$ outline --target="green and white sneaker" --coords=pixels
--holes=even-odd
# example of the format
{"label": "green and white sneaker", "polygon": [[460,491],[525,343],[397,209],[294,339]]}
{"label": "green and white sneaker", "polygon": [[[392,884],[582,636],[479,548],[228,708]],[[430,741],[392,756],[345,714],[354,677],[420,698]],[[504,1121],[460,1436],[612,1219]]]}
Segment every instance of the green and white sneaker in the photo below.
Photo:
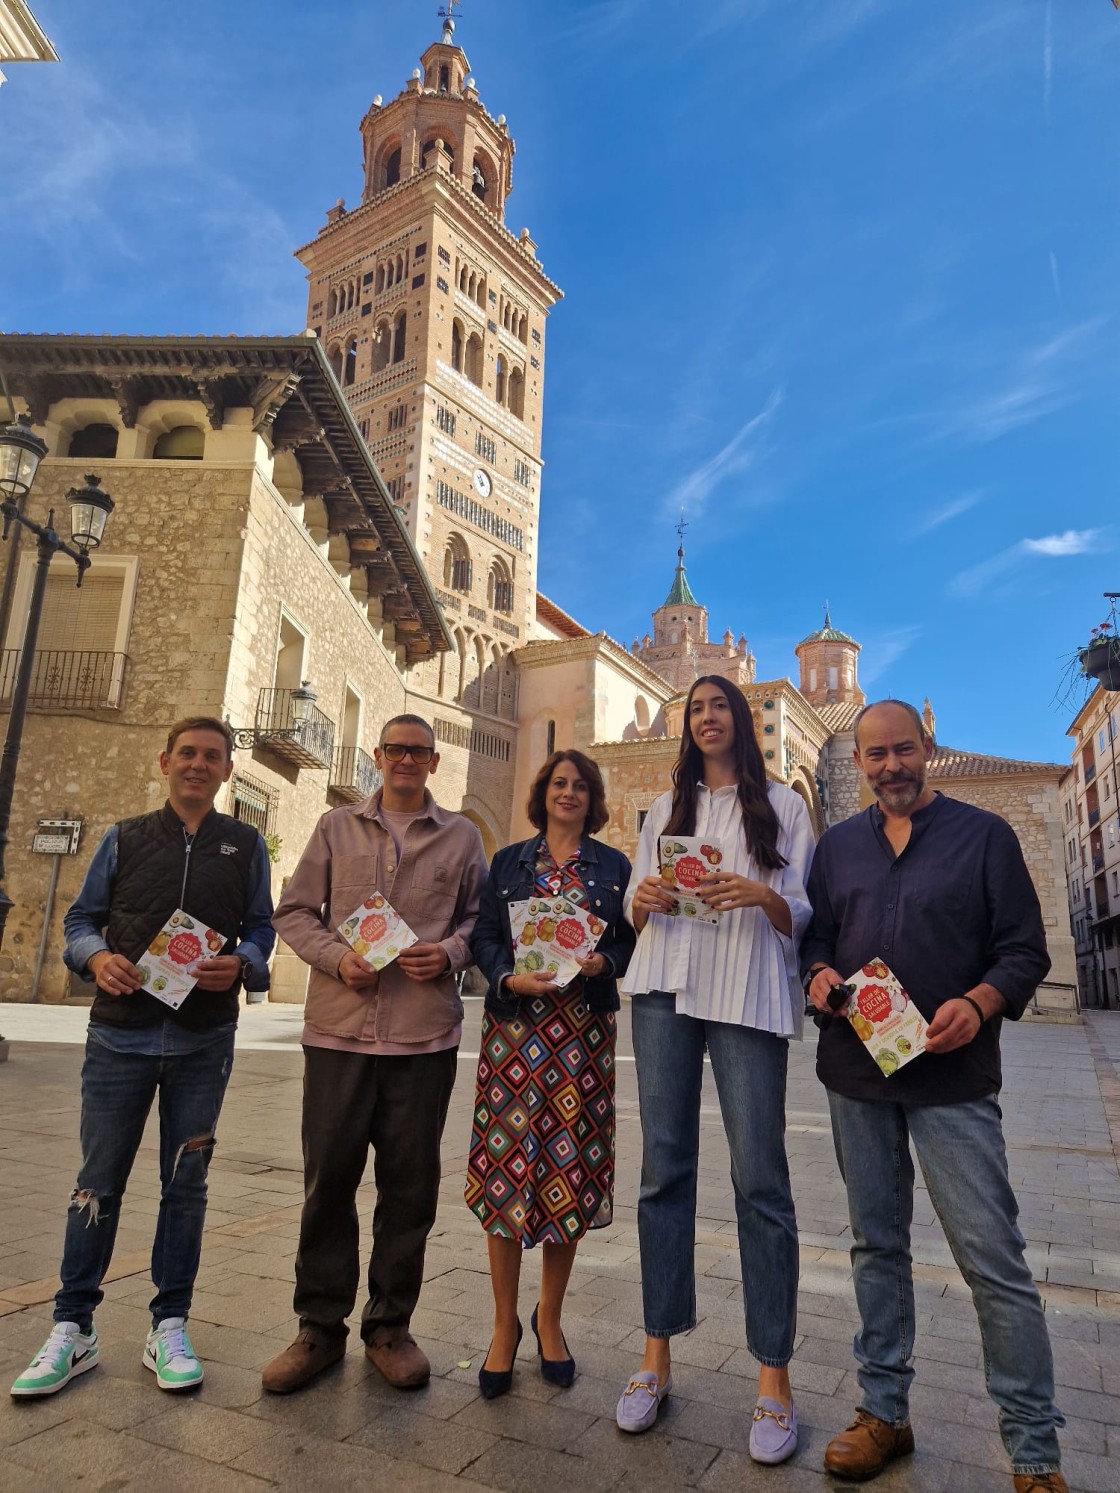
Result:
{"label": "green and white sneaker", "polygon": [[174,1391],[192,1389],[203,1382],[203,1368],[192,1347],[183,1318],[168,1318],[161,1321],[159,1326],[148,1333],[142,1361],[144,1365],[155,1372],[158,1386],[163,1390]]}
{"label": "green and white sneaker", "polygon": [[10,1392],[13,1397],[39,1397],[55,1394],[75,1377],[95,1367],[100,1359],[96,1331],[92,1330],[88,1335],[82,1333],[75,1322],[61,1322],[55,1324],[50,1335],[24,1372],[14,1381]]}

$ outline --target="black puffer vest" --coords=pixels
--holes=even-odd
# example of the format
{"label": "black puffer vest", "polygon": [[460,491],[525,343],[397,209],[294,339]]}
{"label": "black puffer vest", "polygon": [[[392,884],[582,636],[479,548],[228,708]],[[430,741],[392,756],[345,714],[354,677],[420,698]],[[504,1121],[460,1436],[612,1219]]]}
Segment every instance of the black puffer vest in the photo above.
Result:
{"label": "black puffer vest", "polygon": [[[110,949],[136,962],[177,907],[221,932],[227,940],[223,953],[232,952],[239,940],[250,887],[250,865],[259,840],[256,828],[211,810],[188,845],[185,827],[168,803],[160,811],[121,822],[119,829],[118,862],[105,937]],[[118,1026],[156,1025],[169,1016],[185,1027],[196,1031],[238,1020],[240,978],[224,993],[193,990],[176,1012],[145,991],[113,998],[98,988],[90,1020]]]}

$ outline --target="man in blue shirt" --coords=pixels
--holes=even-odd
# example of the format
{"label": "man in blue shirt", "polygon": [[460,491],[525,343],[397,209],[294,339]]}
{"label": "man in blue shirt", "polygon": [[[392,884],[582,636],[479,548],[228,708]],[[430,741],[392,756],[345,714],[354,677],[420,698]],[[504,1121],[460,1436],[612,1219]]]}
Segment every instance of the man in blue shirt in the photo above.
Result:
{"label": "man in blue shirt", "polygon": [[[99,1362],[93,1316],[113,1252],[121,1201],[153,1099],[159,1093],[161,1198],[152,1257],[152,1324],[142,1358],[163,1390],[184,1390],[200,1385],[204,1373],[186,1331],[204,1226],[208,1167],[232,1062],[240,989],[267,990],[273,935],[268,851],[257,829],[213,810],[216,795],[232,773],[232,739],[228,726],[213,717],[194,717],[174,724],[159,760],[169,795],[163,809],[111,826],[96,850],[76,900],[64,918],[67,966],[96,987],[82,1072],[81,1163],[68,1213],[53,1332],[10,1391],[15,1398],[51,1395]],[[176,1008],[157,998],[163,982],[142,965],[146,951],[177,912],[181,936],[201,924],[222,936],[221,948],[195,966],[196,985]]]}
{"label": "man in blue shirt", "polygon": [[[837,1157],[849,1197],[854,1285],[862,1324],[854,1344],[863,1399],[853,1424],[826,1447],[825,1468],[836,1475],[866,1480],[915,1448],[908,1412],[915,1325],[910,1235],[914,1183],[912,1141],[935,1210],[973,1297],[983,1339],[986,1385],[998,1408],[1001,1434],[1012,1464],[1016,1491],[1067,1489],[1060,1470],[1052,1356],[1039,1294],[1025,1260],[1016,1199],[1010,1185],[999,1105],[1001,1019],[1018,1019],[1050,967],[1038,901],[1015,834],[1001,817],[935,793],[925,778],[933,743],[913,706],[888,700],[865,707],[855,722],[856,762],[876,800],[869,809],[827,830],[818,845],[807,886],[814,915],[800,952],[808,995],[823,1017],[816,1069],[828,1092]],[[890,966],[929,1024],[925,1052],[889,1076],[882,1072],[848,1021],[829,1017],[830,991],[876,959]]]}

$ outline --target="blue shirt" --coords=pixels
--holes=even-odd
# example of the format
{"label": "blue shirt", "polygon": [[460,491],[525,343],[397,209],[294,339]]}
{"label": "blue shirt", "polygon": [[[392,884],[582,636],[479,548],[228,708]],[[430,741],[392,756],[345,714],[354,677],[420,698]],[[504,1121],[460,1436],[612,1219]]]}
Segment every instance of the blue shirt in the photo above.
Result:
{"label": "blue shirt", "polygon": [[[940,1005],[987,982],[1003,995],[1009,1018],[1018,1019],[1050,967],[1039,902],[1014,831],[1000,816],[937,794],[932,803],[912,815],[910,840],[897,857],[885,834],[878,805],[827,830],[817,846],[807,885],[813,916],[800,948],[802,973],[818,962],[830,965],[845,979],[875,958],[885,961],[928,1021]],[[817,1074],[828,1089],[850,1098],[924,1104],[965,1102],[1000,1091],[999,1018],[985,1022],[972,1042],[947,1054],[924,1053],[888,1077],[881,1072],[846,1019],[829,1019],[822,1024],[817,1059]]]}
{"label": "blue shirt", "polygon": [[[63,959],[67,967],[85,981],[93,980],[88,968],[90,957],[109,948],[102,931],[107,925],[118,863],[119,827],[114,824],[104,835],[91,860],[77,897],[63,919],[66,942]],[[263,840],[259,836],[249,870],[249,895],[242,923],[242,940],[232,949],[222,950],[248,963],[251,971],[243,983],[249,991],[267,990],[269,983],[268,959],[276,940],[271,921],[272,906],[268,854]]]}

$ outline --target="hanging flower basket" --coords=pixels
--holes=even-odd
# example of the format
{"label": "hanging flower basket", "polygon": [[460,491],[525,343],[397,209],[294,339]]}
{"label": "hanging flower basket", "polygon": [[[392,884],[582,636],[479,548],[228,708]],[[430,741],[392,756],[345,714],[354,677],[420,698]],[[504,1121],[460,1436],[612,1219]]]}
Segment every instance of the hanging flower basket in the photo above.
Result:
{"label": "hanging flower basket", "polygon": [[1104,628],[1096,629],[1087,647],[1079,651],[1078,657],[1082,672],[1088,678],[1098,682],[1108,691],[1120,691],[1120,639]]}

